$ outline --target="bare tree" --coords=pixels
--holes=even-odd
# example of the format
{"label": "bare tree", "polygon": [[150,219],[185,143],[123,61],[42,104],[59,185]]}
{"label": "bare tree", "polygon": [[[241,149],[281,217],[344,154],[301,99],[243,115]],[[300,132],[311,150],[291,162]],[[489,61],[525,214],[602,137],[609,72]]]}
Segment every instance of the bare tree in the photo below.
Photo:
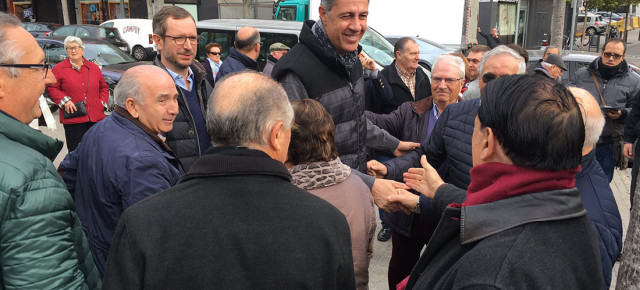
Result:
{"label": "bare tree", "polygon": [[616,289],[636,289],[640,288],[640,201],[640,186],[637,186],[634,193],[634,198],[635,202],[632,207],[630,221],[628,228],[626,237],[621,255],[617,278]]}
{"label": "bare tree", "polygon": [[561,47],[563,46],[564,20],[565,16],[566,0],[554,0],[551,27],[551,38],[550,43],[552,46]]}
{"label": "bare tree", "polygon": [[243,0],[243,17],[244,19],[248,19],[252,17],[250,15],[251,9],[251,5],[253,1],[254,0]]}

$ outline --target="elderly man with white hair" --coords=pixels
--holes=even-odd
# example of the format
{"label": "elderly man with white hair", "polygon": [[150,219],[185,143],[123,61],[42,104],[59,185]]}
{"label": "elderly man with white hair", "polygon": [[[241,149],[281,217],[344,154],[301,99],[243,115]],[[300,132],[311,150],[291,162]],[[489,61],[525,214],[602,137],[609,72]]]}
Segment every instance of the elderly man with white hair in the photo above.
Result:
{"label": "elderly man with white hair", "polygon": [[165,142],[164,134],[173,128],[173,122],[178,112],[178,94],[174,83],[169,75],[159,67],[150,65],[142,65],[131,68],[124,73],[114,91],[116,108],[112,115],[95,125],[88,131],[77,149],[69,154],[61,164],[67,186],[74,199],[77,211],[89,241],[90,247],[100,274],[104,275],[107,257],[116,226],[123,211],[132,205],[175,184],[184,171],[177,157]]}
{"label": "elderly man with white hair", "polygon": [[[434,128],[437,120],[446,107],[462,100],[460,92],[464,85],[465,75],[465,65],[462,59],[456,56],[444,54],[438,57],[434,63],[431,78],[431,95],[413,102],[406,102],[389,114],[381,115],[366,111],[366,116],[372,123],[385,130],[398,139],[416,142],[426,141]],[[388,279],[389,288],[393,287],[409,274],[420,255],[421,250],[428,242],[435,228],[435,223],[421,221],[419,213],[408,215],[398,212],[384,213],[386,224],[391,227],[392,247],[392,256],[389,264]],[[384,168],[382,164],[372,159],[368,164],[371,168],[377,166]]]}
{"label": "elderly man with white hair", "polygon": [[623,230],[620,215],[616,201],[606,176],[596,159],[594,149],[605,124],[605,120],[601,112],[600,106],[589,92],[581,88],[571,87],[570,90],[575,97],[580,107],[583,117],[585,129],[585,139],[582,151],[581,171],[576,176],[576,184],[589,219],[598,233],[599,246],[601,257],[604,284],[602,289],[609,289],[612,277],[612,269],[622,248],[622,234]]}

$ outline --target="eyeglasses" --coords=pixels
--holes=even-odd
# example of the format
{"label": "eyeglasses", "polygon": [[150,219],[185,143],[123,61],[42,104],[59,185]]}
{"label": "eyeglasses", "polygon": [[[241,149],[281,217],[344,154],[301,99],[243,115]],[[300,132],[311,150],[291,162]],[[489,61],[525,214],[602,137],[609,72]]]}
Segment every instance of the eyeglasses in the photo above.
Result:
{"label": "eyeglasses", "polygon": [[219,52],[207,52],[207,54],[214,55],[221,55],[221,53]]}
{"label": "eyeglasses", "polygon": [[83,48],[79,46],[75,46],[73,47],[67,47],[66,50],[69,51],[81,50]]}
{"label": "eyeglasses", "polygon": [[46,78],[50,65],[46,62],[42,64],[0,64],[0,67],[7,67],[20,68],[39,69],[43,70],[43,79],[47,79]]}
{"label": "eyeglasses", "polygon": [[456,78],[458,79],[450,78],[432,77],[432,84],[440,84],[443,80],[446,84],[450,85],[454,84],[457,81],[459,81],[463,79],[464,78]]}
{"label": "eyeglasses", "polygon": [[611,52],[604,52],[603,55],[604,58],[608,58],[607,59],[612,57],[617,60],[618,59],[619,59],[624,55],[609,53]]}
{"label": "eyeglasses", "polygon": [[195,36],[185,37],[187,36],[179,36],[177,37],[168,35],[164,35],[164,37],[168,37],[173,39],[176,45],[183,45],[185,44],[187,39],[189,39],[190,44],[195,45],[199,43],[202,39],[202,37],[201,35]]}

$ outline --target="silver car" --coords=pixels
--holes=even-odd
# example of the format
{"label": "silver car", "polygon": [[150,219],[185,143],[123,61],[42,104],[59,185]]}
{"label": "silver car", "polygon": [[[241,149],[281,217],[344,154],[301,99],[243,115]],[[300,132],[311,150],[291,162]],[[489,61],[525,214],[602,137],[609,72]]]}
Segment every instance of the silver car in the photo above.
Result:
{"label": "silver car", "polygon": [[[608,22],[604,21],[601,15],[592,13],[588,13],[586,18],[587,18],[585,33],[590,36],[603,33],[606,29]],[[585,14],[579,14],[576,19],[577,20],[576,27],[576,35],[579,35],[583,30],[585,18]]]}

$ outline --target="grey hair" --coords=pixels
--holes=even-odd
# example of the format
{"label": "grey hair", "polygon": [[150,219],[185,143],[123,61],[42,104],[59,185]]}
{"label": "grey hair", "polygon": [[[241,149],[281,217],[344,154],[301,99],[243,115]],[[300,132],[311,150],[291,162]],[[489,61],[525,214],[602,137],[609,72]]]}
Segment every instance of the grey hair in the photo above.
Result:
{"label": "grey hair", "polygon": [[516,51],[504,45],[499,45],[488,52],[484,54],[479,67],[479,74],[482,75],[483,71],[484,64],[486,60],[492,57],[500,55],[508,55],[518,60],[518,74],[524,74],[526,71],[526,65],[523,57],[519,55]]}
{"label": "grey hair", "polygon": [[[283,121],[285,129],[291,129],[294,113],[285,91],[281,85],[270,78],[258,73],[245,71],[230,74],[221,79],[216,85],[209,100],[206,118],[207,129],[213,144],[217,146],[242,146],[259,145],[263,146],[267,144],[267,136],[277,121]],[[252,74],[256,79],[242,89],[233,89],[225,88],[224,83],[235,77],[246,74]]]}
{"label": "grey hair", "polygon": [[327,14],[331,11],[333,7],[336,3],[339,0],[321,0],[320,5],[320,6],[324,7]]}
{"label": "grey hair", "polygon": [[548,70],[554,65],[546,62],[541,62],[541,66],[546,69]]}
{"label": "grey hair", "polygon": [[[128,70],[123,74],[115,88],[113,93],[114,95],[114,101],[115,105],[125,108],[127,98],[131,98],[138,103],[144,105],[144,92],[141,85],[142,83],[139,77],[140,73],[136,70],[140,70],[139,66],[136,66],[134,71]],[[140,67],[156,71],[156,74],[168,74],[168,72],[161,68],[153,65],[141,65]],[[148,70],[145,74],[149,74]]]}
{"label": "grey hair", "polygon": [[83,43],[81,39],[75,36],[67,36],[64,41],[64,49],[66,50],[69,44],[74,43],[74,42],[78,44],[80,47],[80,48],[84,49]]}
{"label": "grey hair", "polygon": [[[2,12],[0,12],[0,53],[0,64],[17,64],[26,52],[18,48],[18,45],[14,39],[7,37],[7,29],[15,27],[21,27],[21,22],[16,16]],[[20,70],[16,68],[3,67],[2,70],[12,78],[18,77],[20,74]]]}
{"label": "grey hair", "polygon": [[603,114],[598,114],[598,117],[595,118],[587,115],[585,105],[586,102],[591,101],[592,104],[597,105],[597,103],[593,102],[594,98],[589,92],[581,88],[575,87],[569,87],[569,89],[573,95],[577,100],[580,107],[583,119],[585,130],[585,138],[583,148],[588,147],[595,146],[599,139],[605,125],[605,118]]}
{"label": "grey hair", "polygon": [[460,57],[452,55],[446,54],[442,54],[436,58],[432,67],[435,68],[436,65],[441,62],[453,64],[454,65],[459,69],[460,73],[460,76],[463,80],[465,77],[465,69],[466,67],[464,62]]}

